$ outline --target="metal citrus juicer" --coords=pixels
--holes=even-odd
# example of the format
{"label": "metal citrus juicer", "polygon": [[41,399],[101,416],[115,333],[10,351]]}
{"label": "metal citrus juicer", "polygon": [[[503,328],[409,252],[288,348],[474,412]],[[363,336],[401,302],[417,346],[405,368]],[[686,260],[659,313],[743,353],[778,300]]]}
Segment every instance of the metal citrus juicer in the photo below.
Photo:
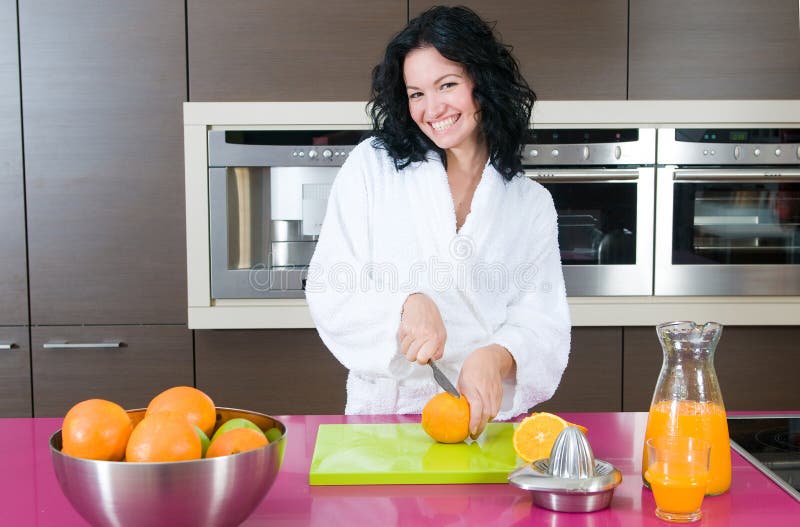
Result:
{"label": "metal citrus juicer", "polygon": [[589,512],[603,509],[609,506],[615,489],[622,481],[621,472],[609,463],[595,458],[587,438],[578,428],[570,426],[561,431],[554,444],[549,458],[534,461],[514,471],[509,475],[508,480],[511,484],[531,492],[534,504],[547,509],[564,512]]}

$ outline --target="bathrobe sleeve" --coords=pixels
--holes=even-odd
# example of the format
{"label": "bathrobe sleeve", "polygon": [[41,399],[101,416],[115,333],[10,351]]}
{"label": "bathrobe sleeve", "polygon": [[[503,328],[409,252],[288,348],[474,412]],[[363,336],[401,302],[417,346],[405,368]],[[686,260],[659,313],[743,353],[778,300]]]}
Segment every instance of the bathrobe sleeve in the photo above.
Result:
{"label": "bathrobe sleeve", "polygon": [[397,336],[403,304],[409,293],[391,290],[376,283],[370,271],[371,249],[371,226],[373,222],[373,206],[374,185],[379,184],[382,175],[393,169],[367,140],[356,147],[337,175],[332,187],[325,216],[316,248],[310,264],[306,287],[306,296],[311,315],[322,340],[336,358],[352,372],[376,376],[389,376],[399,356]]}
{"label": "bathrobe sleeve", "polygon": [[506,398],[497,419],[507,419],[528,411],[531,407],[552,397],[558,386],[569,356],[571,324],[558,246],[557,216],[550,194],[542,187],[536,185],[529,189],[536,198],[527,210],[532,220],[527,226],[528,234],[519,238],[531,241],[524,250],[523,273],[519,273],[516,285],[519,289],[508,305],[506,320],[492,336],[491,341],[508,349],[516,363],[516,379],[512,386],[504,386],[504,392],[511,391],[511,402]]}

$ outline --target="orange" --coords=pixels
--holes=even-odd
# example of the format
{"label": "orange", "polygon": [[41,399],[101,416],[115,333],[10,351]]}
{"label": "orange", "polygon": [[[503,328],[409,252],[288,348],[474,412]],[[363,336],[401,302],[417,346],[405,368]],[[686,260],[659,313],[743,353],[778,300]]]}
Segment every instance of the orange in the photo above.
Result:
{"label": "orange", "polygon": [[158,413],[147,415],[136,427],[131,434],[126,451],[126,461],[133,462],[157,462],[190,460],[202,458],[202,445],[201,440],[194,427],[183,415],[175,412],[162,411]]}
{"label": "orange", "polygon": [[446,392],[440,392],[428,401],[422,411],[421,424],[424,431],[435,440],[441,443],[458,443],[463,441],[469,436],[470,407],[465,395],[458,398]]}
{"label": "orange", "polygon": [[264,434],[251,428],[235,428],[227,431],[218,436],[210,445],[206,453],[207,458],[231,455],[259,448],[268,445],[268,440]]}
{"label": "orange", "polygon": [[515,430],[513,436],[513,446],[518,456],[526,462],[530,462],[545,458],[549,458],[551,450],[556,439],[561,431],[571,424],[554,414],[543,412],[532,414],[521,421]]}
{"label": "orange", "polygon": [[176,412],[185,415],[189,422],[198,426],[210,438],[216,423],[216,409],[214,403],[210,397],[200,390],[187,386],[177,386],[165,390],[152,399],[147,408],[145,417],[163,411]]}
{"label": "orange", "polygon": [[64,419],[62,430],[62,452],[75,457],[98,460],[121,461],[124,455],[126,446],[133,427],[130,417],[122,407],[113,402],[101,399],[89,399],[76,404],[69,410]]}

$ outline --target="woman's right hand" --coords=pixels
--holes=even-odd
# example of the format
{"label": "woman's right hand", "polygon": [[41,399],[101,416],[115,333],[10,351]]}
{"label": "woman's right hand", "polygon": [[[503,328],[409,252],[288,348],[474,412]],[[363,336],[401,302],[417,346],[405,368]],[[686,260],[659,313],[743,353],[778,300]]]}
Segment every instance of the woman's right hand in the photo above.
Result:
{"label": "woman's right hand", "polygon": [[404,304],[398,334],[401,352],[409,362],[417,362],[421,364],[426,364],[431,360],[438,360],[443,356],[446,337],[446,332],[439,309],[429,297],[421,293],[415,293],[408,296]]}

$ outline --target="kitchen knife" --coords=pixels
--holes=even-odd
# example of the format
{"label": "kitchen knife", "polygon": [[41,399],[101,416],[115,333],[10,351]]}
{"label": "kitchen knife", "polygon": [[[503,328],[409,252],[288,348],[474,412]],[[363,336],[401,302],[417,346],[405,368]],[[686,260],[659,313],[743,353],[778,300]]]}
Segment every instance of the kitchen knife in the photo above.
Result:
{"label": "kitchen knife", "polygon": [[460,394],[452,383],[431,359],[428,363],[433,371],[434,378],[439,386],[443,388],[445,391],[458,398],[460,398]]}

